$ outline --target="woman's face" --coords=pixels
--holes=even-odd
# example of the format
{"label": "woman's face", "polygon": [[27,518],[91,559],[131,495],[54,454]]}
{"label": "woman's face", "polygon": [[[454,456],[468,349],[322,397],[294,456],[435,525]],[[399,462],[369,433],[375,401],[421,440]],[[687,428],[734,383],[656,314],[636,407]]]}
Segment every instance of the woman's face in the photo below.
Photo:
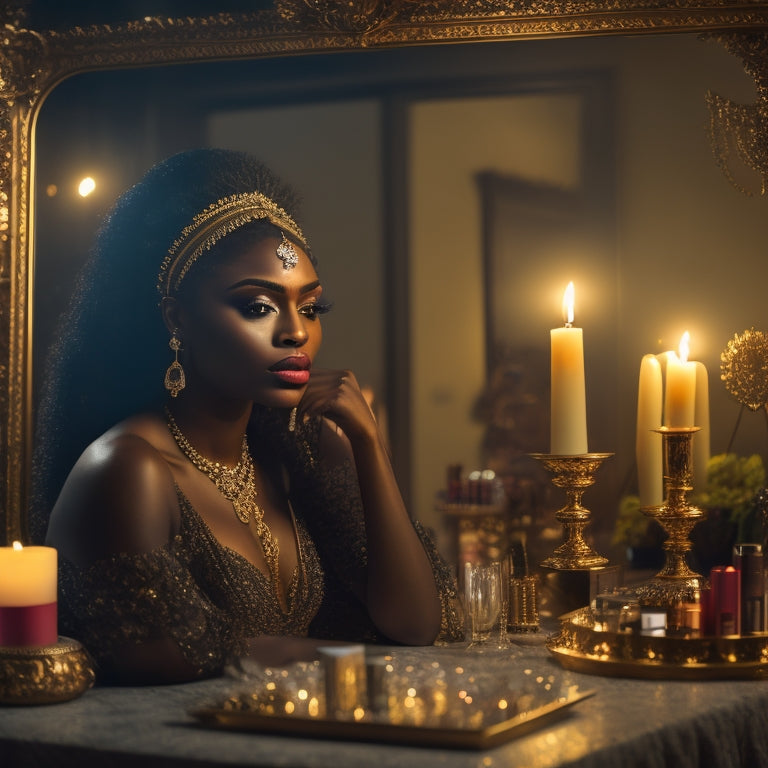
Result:
{"label": "woman's face", "polygon": [[299,401],[309,379],[311,365],[320,346],[322,334],[319,316],[326,308],[321,302],[322,289],[315,269],[306,253],[298,246],[294,246],[299,256],[297,266],[286,270],[276,253],[281,240],[270,237],[244,247],[195,279],[191,274],[186,278],[194,281],[179,302],[179,326],[183,347],[182,359],[189,386],[230,399],[252,401],[268,406],[286,408],[295,406]]}

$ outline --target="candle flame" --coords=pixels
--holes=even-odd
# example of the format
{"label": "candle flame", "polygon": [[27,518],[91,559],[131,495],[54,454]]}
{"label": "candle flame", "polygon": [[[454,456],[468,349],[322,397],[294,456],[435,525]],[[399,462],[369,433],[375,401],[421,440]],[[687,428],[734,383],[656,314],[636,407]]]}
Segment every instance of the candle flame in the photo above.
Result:
{"label": "candle flame", "polygon": [[688,331],[685,331],[681,338],[679,348],[679,357],[682,363],[687,363],[690,352],[690,335]]}
{"label": "candle flame", "polygon": [[566,326],[568,327],[572,326],[574,319],[574,283],[571,281],[566,288],[564,293],[562,306],[563,316]]}
{"label": "candle flame", "polygon": [[19,551],[23,549],[22,543],[19,541],[15,541],[12,543],[12,547],[15,551]]}

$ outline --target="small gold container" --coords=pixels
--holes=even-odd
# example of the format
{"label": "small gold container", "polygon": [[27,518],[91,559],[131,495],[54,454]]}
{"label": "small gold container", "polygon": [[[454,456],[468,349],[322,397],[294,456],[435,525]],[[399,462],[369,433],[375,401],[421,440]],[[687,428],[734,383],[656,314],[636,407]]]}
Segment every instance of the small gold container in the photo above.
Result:
{"label": "small gold container", "polygon": [[510,579],[509,592],[509,606],[508,629],[514,632],[539,632],[538,596],[537,592],[538,582],[538,576],[532,576],[514,577]]}
{"label": "small gold container", "polygon": [[351,645],[349,646],[335,646],[318,648],[318,653],[325,675],[326,711],[329,717],[349,717],[354,715],[355,710],[364,708],[367,692],[365,649],[363,645]]}
{"label": "small gold container", "polygon": [[60,636],[55,645],[32,647],[0,647],[0,705],[37,705],[64,702],[77,697],[93,686],[95,679],[95,674],[91,660],[86,650],[78,641]]}

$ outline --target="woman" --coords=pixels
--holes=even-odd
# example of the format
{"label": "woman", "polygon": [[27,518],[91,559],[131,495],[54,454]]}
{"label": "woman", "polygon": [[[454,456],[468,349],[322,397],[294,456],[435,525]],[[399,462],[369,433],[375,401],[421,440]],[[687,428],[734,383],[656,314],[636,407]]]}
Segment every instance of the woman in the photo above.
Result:
{"label": "woman", "polygon": [[439,635],[460,636],[453,584],[433,547],[405,511],[377,424],[352,373],[312,367],[321,341],[322,287],[305,237],[293,218],[291,196],[261,164],[241,152],[200,150],[180,154],[157,166],[119,200],[100,233],[53,358],[39,420],[37,511],[43,515],[56,495],[45,541],[59,550],[61,631],[81,639],[97,660],[102,679],[129,682],[182,681],[219,672],[229,655],[248,652],[269,662],[312,651],[284,637],[429,644]]}

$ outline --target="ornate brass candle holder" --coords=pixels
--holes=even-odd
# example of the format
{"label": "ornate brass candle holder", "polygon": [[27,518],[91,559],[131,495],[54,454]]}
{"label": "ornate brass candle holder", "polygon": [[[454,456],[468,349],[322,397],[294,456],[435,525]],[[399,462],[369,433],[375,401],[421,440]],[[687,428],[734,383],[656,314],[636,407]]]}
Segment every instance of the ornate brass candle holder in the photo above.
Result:
{"label": "ornate brass candle holder", "polygon": [[95,675],[91,660],[84,647],[76,640],[60,636],[56,644],[38,647],[0,647],[0,705],[34,705],[56,703],[70,700],[82,694],[94,684]]}
{"label": "ornate brass candle holder", "polygon": [[531,454],[532,458],[541,462],[552,474],[552,483],[556,486],[564,489],[567,497],[567,504],[556,512],[555,517],[564,527],[565,541],[555,549],[553,555],[547,558],[540,564],[544,567],[561,570],[585,569],[607,565],[609,561],[590,547],[584,539],[583,532],[590,521],[591,512],[581,505],[582,495],[587,488],[594,484],[596,472],[605,459],[615,455],[612,453],[588,453],[575,455]]}
{"label": "ornate brass candle holder", "polygon": [[686,554],[693,547],[689,537],[694,525],[707,515],[704,511],[688,503],[686,496],[692,489],[691,448],[693,435],[699,431],[699,427],[662,427],[657,430],[662,436],[663,445],[665,500],[661,505],[641,508],[642,513],[658,521],[668,535],[663,545],[666,556],[665,565],[655,576],[637,589],[637,594],[641,604],[645,605],[671,608],[682,603],[696,602],[707,581],[701,575],[691,570],[686,560]]}

